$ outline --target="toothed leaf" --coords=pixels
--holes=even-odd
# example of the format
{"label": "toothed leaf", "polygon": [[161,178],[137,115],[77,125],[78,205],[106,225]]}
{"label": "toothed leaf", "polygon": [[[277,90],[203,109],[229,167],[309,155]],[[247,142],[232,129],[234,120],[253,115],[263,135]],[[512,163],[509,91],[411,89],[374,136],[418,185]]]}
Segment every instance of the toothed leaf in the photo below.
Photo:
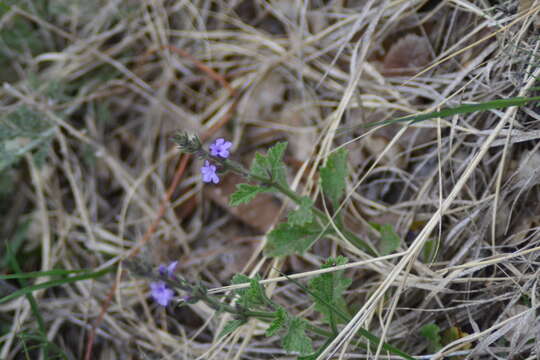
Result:
{"label": "toothed leaf", "polygon": [[442,348],[440,332],[440,328],[434,323],[430,323],[425,325],[421,327],[420,332],[421,335],[428,340],[429,344],[428,347],[428,351],[431,353],[436,352]]}
{"label": "toothed leaf", "polygon": [[232,206],[237,206],[243,203],[247,203],[253,199],[258,194],[266,191],[266,189],[256,185],[252,185],[243,183],[236,185],[236,191],[230,196],[229,205]]}
{"label": "toothed leaf", "polygon": [[301,355],[306,355],[312,352],[312,342],[310,338],[305,334],[306,323],[303,319],[295,317],[290,320],[288,326],[288,330],[282,341],[282,345],[285,350],[289,352],[297,352]]}
{"label": "toothed leaf", "polygon": [[[344,317],[349,317],[349,315],[343,293],[351,284],[352,280],[343,276],[343,270],[333,272],[325,273],[310,280],[309,285],[310,294],[315,303],[315,310],[323,314],[326,322],[333,324],[345,321]],[[348,261],[345,257],[339,256],[336,258],[330,258],[322,265],[321,269],[329,268],[340,265],[345,265]]]}
{"label": "toothed leaf", "polygon": [[383,225],[375,223],[370,222],[371,226],[380,233],[381,237],[379,248],[380,255],[387,255],[395,251],[399,246],[400,242],[400,238],[398,234],[394,231],[393,227],[389,224],[385,224]]}
{"label": "toothed leaf", "polygon": [[234,291],[239,295],[238,303],[246,308],[250,308],[264,304],[264,295],[262,286],[259,284],[260,278],[257,274],[253,279],[241,274],[236,274],[233,278],[231,282],[233,285],[245,283],[250,283],[250,286],[248,288],[238,289]]}
{"label": "toothed leaf", "polygon": [[288,223],[291,225],[303,226],[304,224],[309,223],[313,221],[313,212],[312,210],[313,202],[308,196],[304,196],[300,199],[300,203],[298,209],[290,212],[288,216]]}
{"label": "toothed leaf", "polygon": [[274,319],[266,330],[266,337],[270,337],[274,335],[282,328],[286,325],[287,317],[287,313],[284,309],[280,307],[276,312],[274,312],[275,317]]}
{"label": "toothed leaf", "polygon": [[308,249],[318,238],[322,237],[322,230],[318,224],[314,222],[301,226],[293,225],[286,223],[282,223],[280,224],[268,234],[267,239],[268,240],[265,248],[265,255],[270,257],[285,256],[297,253],[301,254]]}
{"label": "toothed leaf", "polygon": [[285,167],[282,158],[287,146],[287,142],[280,142],[268,149],[267,155],[263,155],[259,153],[256,153],[249,172],[253,175],[266,178],[270,175],[271,180],[283,185],[287,185]]}
{"label": "toothed leaf", "polygon": [[325,166],[320,169],[321,187],[322,185],[323,192],[331,201],[333,206],[337,207],[341,198],[343,196],[346,184],[347,170],[347,157],[348,151],[344,148],[342,148],[330,154],[328,158]]}

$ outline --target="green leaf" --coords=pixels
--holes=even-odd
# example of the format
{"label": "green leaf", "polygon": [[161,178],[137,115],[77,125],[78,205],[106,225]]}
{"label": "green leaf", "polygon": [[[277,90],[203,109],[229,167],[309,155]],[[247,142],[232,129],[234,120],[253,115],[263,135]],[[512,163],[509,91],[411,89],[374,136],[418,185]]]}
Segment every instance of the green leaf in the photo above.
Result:
{"label": "green leaf", "polygon": [[231,333],[241,326],[247,322],[244,320],[239,319],[235,319],[227,322],[222,330],[218,336],[218,338],[221,338]]}
{"label": "green leaf", "polygon": [[[39,306],[32,293],[31,292],[26,294],[26,297],[30,304],[33,313],[37,321],[38,327],[40,333],[40,337],[47,339],[47,333],[43,317],[39,309]],[[18,263],[8,244],[7,251],[10,256],[9,259],[11,267],[18,274],[23,273]],[[19,283],[23,288],[26,287],[26,281],[23,279],[18,279]],[[44,357],[48,359],[48,348],[46,345],[44,348]]]}
{"label": "green leaf", "polygon": [[[343,270],[333,272],[325,273],[310,280],[308,287],[311,295],[315,303],[315,310],[323,314],[327,323],[334,325],[339,322],[344,322],[349,316],[346,303],[343,297],[343,292],[351,285],[352,280],[343,276]],[[339,256],[336,258],[330,258],[322,265],[321,269],[324,269],[346,264],[348,261],[345,257]]]}
{"label": "green leaf", "polygon": [[343,195],[345,190],[347,173],[347,159],[348,151],[344,148],[342,148],[330,154],[328,158],[325,166],[320,169],[321,186],[324,193],[331,201],[334,208],[337,208],[339,201]]}
{"label": "green leaf", "polygon": [[231,282],[233,285],[246,283],[250,283],[250,288],[238,289],[234,291],[239,295],[238,305],[239,304],[246,308],[251,308],[255,306],[263,305],[265,302],[264,291],[261,285],[259,284],[260,278],[257,274],[253,280],[245,275],[241,274],[235,274]]}
{"label": "green leaf", "polygon": [[399,246],[401,240],[398,234],[394,231],[393,227],[389,224],[385,224],[383,225],[371,222],[369,223],[373,228],[379,232],[381,236],[381,240],[379,245],[379,249],[380,255],[387,255],[395,251]]}
{"label": "green leaf", "polygon": [[324,344],[318,348],[315,352],[308,355],[298,357],[297,360],[316,360],[323,351],[329,346],[333,339],[331,336],[330,338],[328,338]]}
{"label": "green leaf", "polygon": [[271,177],[271,180],[283,185],[287,185],[286,176],[286,172],[284,164],[282,160],[283,155],[287,146],[287,142],[280,142],[269,149],[266,156],[257,152],[250,168],[250,173],[255,176],[266,178]]}
{"label": "green leaf", "polygon": [[282,159],[285,151],[288,144],[287,142],[279,142],[268,150],[267,156],[268,158],[268,163],[273,180],[281,184],[287,184],[286,177],[286,172],[284,164]]}
{"label": "green leaf", "polygon": [[287,223],[282,223],[280,224],[268,234],[267,239],[268,240],[265,248],[265,255],[269,257],[285,256],[297,253],[301,254],[305,251],[320,237],[322,237],[322,230],[317,223],[313,222],[301,226],[291,225]]}
{"label": "green leaf", "polygon": [[313,200],[306,196],[302,196],[300,200],[299,208],[295,211],[291,211],[288,216],[288,223],[291,225],[295,225],[302,226],[307,223],[311,223],[313,220],[313,213],[312,209],[313,205]]}
{"label": "green leaf", "polygon": [[11,9],[11,6],[4,1],[0,1],[0,16],[2,16]]}
{"label": "green leaf", "polygon": [[[383,342],[382,344],[382,348],[387,351],[393,354],[398,355],[405,359],[410,360],[415,360],[415,358],[410,355],[391,345]],[[381,343],[381,339],[376,336],[367,330],[362,328],[358,328],[358,334],[368,339],[370,343],[371,343],[377,347]],[[300,283],[284,274],[283,275],[290,281],[294,283],[301,288],[310,293],[310,289],[305,289]],[[349,317],[347,315],[343,314],[338,310],[336,312],[339,317],[347,321]],[[323,347],[328,346],[328,341]],[[310,358],[308,355],[308,359]]]}
{"label": "green leaf", "polygon": [[41,150],[40,155],[42,158],[48,154],[48,145],[57,129],[45,120],[42,114],[35,112],[24,106],[21,106],[16,110],[6,115],[0,117],[0,172],[15,163],[25,154],[29,152]]}
{"label": "green leaf", "polygon": [[281,307],[280,306],[276,312],[274,312],[275,317],[274,319],[266,330],[266,337],[270,337],[276,334],[278,330],[279,330],[286,325],[286,323],[288,316],[286,311]]}
{"label": "green leaf", "polygon": [[305,334],[306,323],[302,318],[292,317],[288,325],[288,330],[282,341],[282,345],[285,350],[289,352],[297,352],[301,355],[306,355],[312,352],[312,343],[310,338]]}
{"label": "green leaf", "polygon": [[431,353],[437,352],[439,350],[443,347],[441,343],[440,328],[436,324],[432,323],[431,324],[427,324],[423,326],[420,330],[420,334],[427,339],[429,343],[428,347],[428,351]]}
{"label": "green leaf", "polygon": [[264,178],[268,177],[269,173],[267,172],[268,166],[269,168],[267,158],[263,155],[259,153],[256,153],[251,165],[250,172],[250,174],[252,174],[255,176],[263,177]]}
{"label": "green leaf", "polygon": [[256,185],[252,185],[243,183],[236,185],[236,190],[230,197],[229,206],[237,206],[243,203],[246,203],[250,201],[258,194],[262,192],[266,191],[266,189]]}
{"label": "green leaf", "polygon": [[435,239],[431,239],[426,241],[422,251],[423,253],[423,260],[426,264],[435,260],[438,246],[438,241]]}

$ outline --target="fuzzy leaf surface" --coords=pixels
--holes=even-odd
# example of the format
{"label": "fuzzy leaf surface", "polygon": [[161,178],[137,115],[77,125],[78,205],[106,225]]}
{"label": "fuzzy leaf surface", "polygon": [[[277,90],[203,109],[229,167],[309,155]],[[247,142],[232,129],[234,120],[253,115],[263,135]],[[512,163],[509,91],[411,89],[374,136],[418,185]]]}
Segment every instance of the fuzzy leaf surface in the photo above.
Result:
{"label": "fuzzy leaf surface", "polygon": [[275,145],[269,149],[267,155],[268,163],[273,180],[281,184],[285,185],[287,184],[286,177],[286,173],[285,166],[282,159],[288,144],[287,142],[280,142]]}
{"label": "fuzzy leaf surface", "polygon": [[259,153],[256,153],[251,165],[250,172],[253,175],[266,178],[268,175],[267,171],[268,167],[267,157]]}
{"label": "fuzzy leaf surface", "polygon": [[313,200],[306,196],[300,198],[300,203],[298,209],[290,212],[288,216],[288,223],[293,226],[297,225],[298,226],[302,226],[307,223],[311,223],[313,220],[313,213],[312,209],[313,205]]}
{"label": "fuzzy leaf surface", "polygon": [[399,246],[400,242],[400,238],[398,234],[394,231],[393,227],[389,224],[385,224],[383,225],[375,223],[370,223],[371,226],[381,234],[381,240],[379,246],[379,251],[381,255],[387,255],[395,251]]}
{"label": "fuzzy leaf surface", "polygon": [[266,330],[265,336],[270,337],[274,335],[282,328],[286,325],[287,317],[288,319],[287,312],[281,307],[273,314],[275,314],[275,318],[274,319]]}
{"label": "fuzzy leaf surface", "polygon": [[428,350],[431,353],[436,352],[442,348],[440,332],[440,328],[434,323],[424,325],[420,330],[420,334],[429,341]]}
{"label": "fuzzy leaf surface", "polygon": [[342,148],[330,154],[328,158],[325,166],[320,169],[321,187],[322,185],[323,192],[331,201],[334,208],[337,208],[342,197],[346,186],[347,168],[347,159],[348,151],[344,148]]}
{"label": "fuzzy leaf surface", "polygon": [[301,254],[309,248],[321,235],[322,230],[317,223],[313,222],[302,226],[292,225],[288,223],[281,223],[267,235],[268,241],[265,248],[265,255],[270,257],[285,256],[297,253]]}
{"label": "fuzzy leaf surface", "polygon": [[252,279],[242,274],[236,274],[233,278],[231,282],[233,285],[245,283],[250,283],[250,287],[247,288],[234,290],[239,296],[238,303],[239,304],[246,308],[252,308],[264,304],[264,295],[262,286],[259,284],[260,278],[258,275]]}
{"label": "fuzzy leaf surface", "polygon": [[[315,310],[323,314],[326,322],[333,323],[344,322],[343,314],[348,317],[349,315],[343,293],[351,284],[352,280],[343,276],[343,270],[333,272],[325,273],[314,278],[310,281],[308,286],[311,296],[315,303]],[[322,265],[321,269],[324,269],[346,264],[348,261],[345,257],[339,256],[336,258],[330,258]],[[343,315],[338,315],[338,312]]]}
{"label": "fuzzy leaf surface", "polygon": [[50,123],[44,120],[44,116],[31,110],[25,106],[21,106],[16,110],[6,115],[0,116],[0,171],[14,164],[26,153],[33,152],[33,159],[39,167],[47,156],[49,150],[49,146],[56,130]]}
{"label": "fuzzy leaf surface", "polygon": [[232,206],[237,206],[243,203],[247,203],[253,199],[258,194],[268,190],[259,186],[242,183],[237,185],[236,186],[236,191],[230,196],[229,205]]}
{"label": "fuzzy leaf surface", "polygon": [[305,334],[306,323],[302,318],[292,317],[288,325],[288,330],[282,341],[282,345],[285,350],[289,352],[297,352],[301,355],[306,355],[312,352],[312,342],[310,338]]}
{"label": "fuzzy leaf surface", "polygon": [[256,176],[266,178],[270,176],[272,180],[282,185],[287,185],[286,176],[286,170],[282,159],[288,142],[280,142],[268,149],[267,155],[263,155],[257,152],[250,168],[250,173]]}

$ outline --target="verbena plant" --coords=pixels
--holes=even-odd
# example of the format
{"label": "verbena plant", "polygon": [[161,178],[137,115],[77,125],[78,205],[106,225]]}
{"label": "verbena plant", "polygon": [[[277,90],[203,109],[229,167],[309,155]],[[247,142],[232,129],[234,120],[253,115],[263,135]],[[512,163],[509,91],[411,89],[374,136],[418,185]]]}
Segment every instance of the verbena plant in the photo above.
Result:
{"label": "verbena plant", "polygon": [[[317,208],[312,198],[297,194],[288,184],[283,156],[287,146],[287,142],[280,142],[271,147],[266,154],[257,153],[249,169],[228,158],[232,143],[218,138],[210,147],[209,151],[204,149],[198,137],[180,133],[174,139],[181,151],[192,154],[204,160],[201,172],[203,182],[218,184],[224,172],[231,171],[244,177],[248,182],[237,185],[237,189],[230,197],[230,205],[235,206],[252,201],[259,193],[272,192],[280,193],[296,203],[296,208],[288,213],[287,220],[279,224],[267,234],[267,242],[264,252],[267,257],[274,257],[305,253],[318,239],[331,235],[342,235],[353,246],[373,256],[383,255],[393,252],[399,245],[399,238],[390,225],[372,224],[375,230],[379,231],[382,239],[378,248],[362,240],[344,225],[340,203],[345,195],[347,172],[347,150],[343,148],[331,153],[319,171],[322,193],[331,205],[332,211],[328,213]],[[181,303],[187,304],[202,301],[215,310],[232,314],[232,320],[228,321],[219,336],[226,336],[244,324],[252,317],[268,324],[265,335],[270,337],[280,333],[282,349],[298,354],[300,359],[315,359],[338,333],[338,325],[351,319],[343,294],[353,281],[343,275],[343,270],[323,273],[311,279],[306,287],[295,281],[312,299],[315,311],[321,314],[323,326],[316,326],[306,319],[295,315],[266,295],[258,277],[252,278],[238,274],[232,278],[232,285],[246,284],[248,286],[233,291],[234,299],[230,297],[220,298],[209,294],[203,284],[194,284],[174,274],[175,262],[168,265],[161,265],[157,271],[139,261],[126,261],[127,266],[136,274],[151,278],[151,295],[157,303],[165,307],[175,298],[174,291],[182,292]],[[381,340],[363,328],[358,334],[376,348]],[[346,264],[347,258],[339,256],[328,260],[322,265],[323,269]],[[384,342],[382,349],[406,359],[413,359],[410,355]],[[312,336],[323,337],[323,345],[314,350]],[[357,341],[358,346],[366,347],[364,341]]]}

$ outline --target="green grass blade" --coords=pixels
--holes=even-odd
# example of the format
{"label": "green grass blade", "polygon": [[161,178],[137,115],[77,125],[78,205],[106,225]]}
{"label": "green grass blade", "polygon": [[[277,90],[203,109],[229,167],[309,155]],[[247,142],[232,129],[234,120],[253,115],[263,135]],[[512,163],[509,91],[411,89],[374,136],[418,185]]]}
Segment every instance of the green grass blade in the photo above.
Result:
{"label": "green grass blade", "polygon": [[540,96],[536,97],[524,98],[518,98],[502,99],[476,104],[467,104],[445,109],[440,111],[423,114],[409,116],[401,118],[368,123],[360,126],[368,128],[372,127],[392,124],[402,122],[408,122],[413,123],[434,118],[442,117],[446,117],[459,114],[465,114],[480,111],[499,109],[515,106],[520,106],[533,101],[540,101]]}
{"label": "green grass blade", "polygon": [[43,277],[56,276],[64,276],[83,273],[90,271],[85,269],[79,270],[72,270],[56,269],[51,270],[47,271],[32,272],[15,274],[5,275],[0,275],[0,280],[19,279],[23,279]]}
{"label": "green grass blade", "polygon": [[[47,333],[44,320],[37,303],[31,291],[30,293],[25,294],[30,304],[31,310],[38,323],[38,327],[40,334],[40,336],[47,340]],[[20,274],[22,271],[16,259],[16,258],[9,245],[6,246],[9,263],[12,269],[15,273]],[[43,348],[43,355],[45,359],[48,359],[48,347],[46,344]],[[26,285],[26,280],[19,278],[18,281],[20,285],[24,288]]]}
{"label": "green grass blade", "polygon": [[96,272],[87,273],[80,275],[58,280],[54,280],[35,285],[29,286],[16,291],[7,296],[0,299],[0,304],[1,304],[16,298],[33,292],[37,290],[58,286],[83,280],[95,279],[100,277],[112,271],[114,267],[110,267]]}

